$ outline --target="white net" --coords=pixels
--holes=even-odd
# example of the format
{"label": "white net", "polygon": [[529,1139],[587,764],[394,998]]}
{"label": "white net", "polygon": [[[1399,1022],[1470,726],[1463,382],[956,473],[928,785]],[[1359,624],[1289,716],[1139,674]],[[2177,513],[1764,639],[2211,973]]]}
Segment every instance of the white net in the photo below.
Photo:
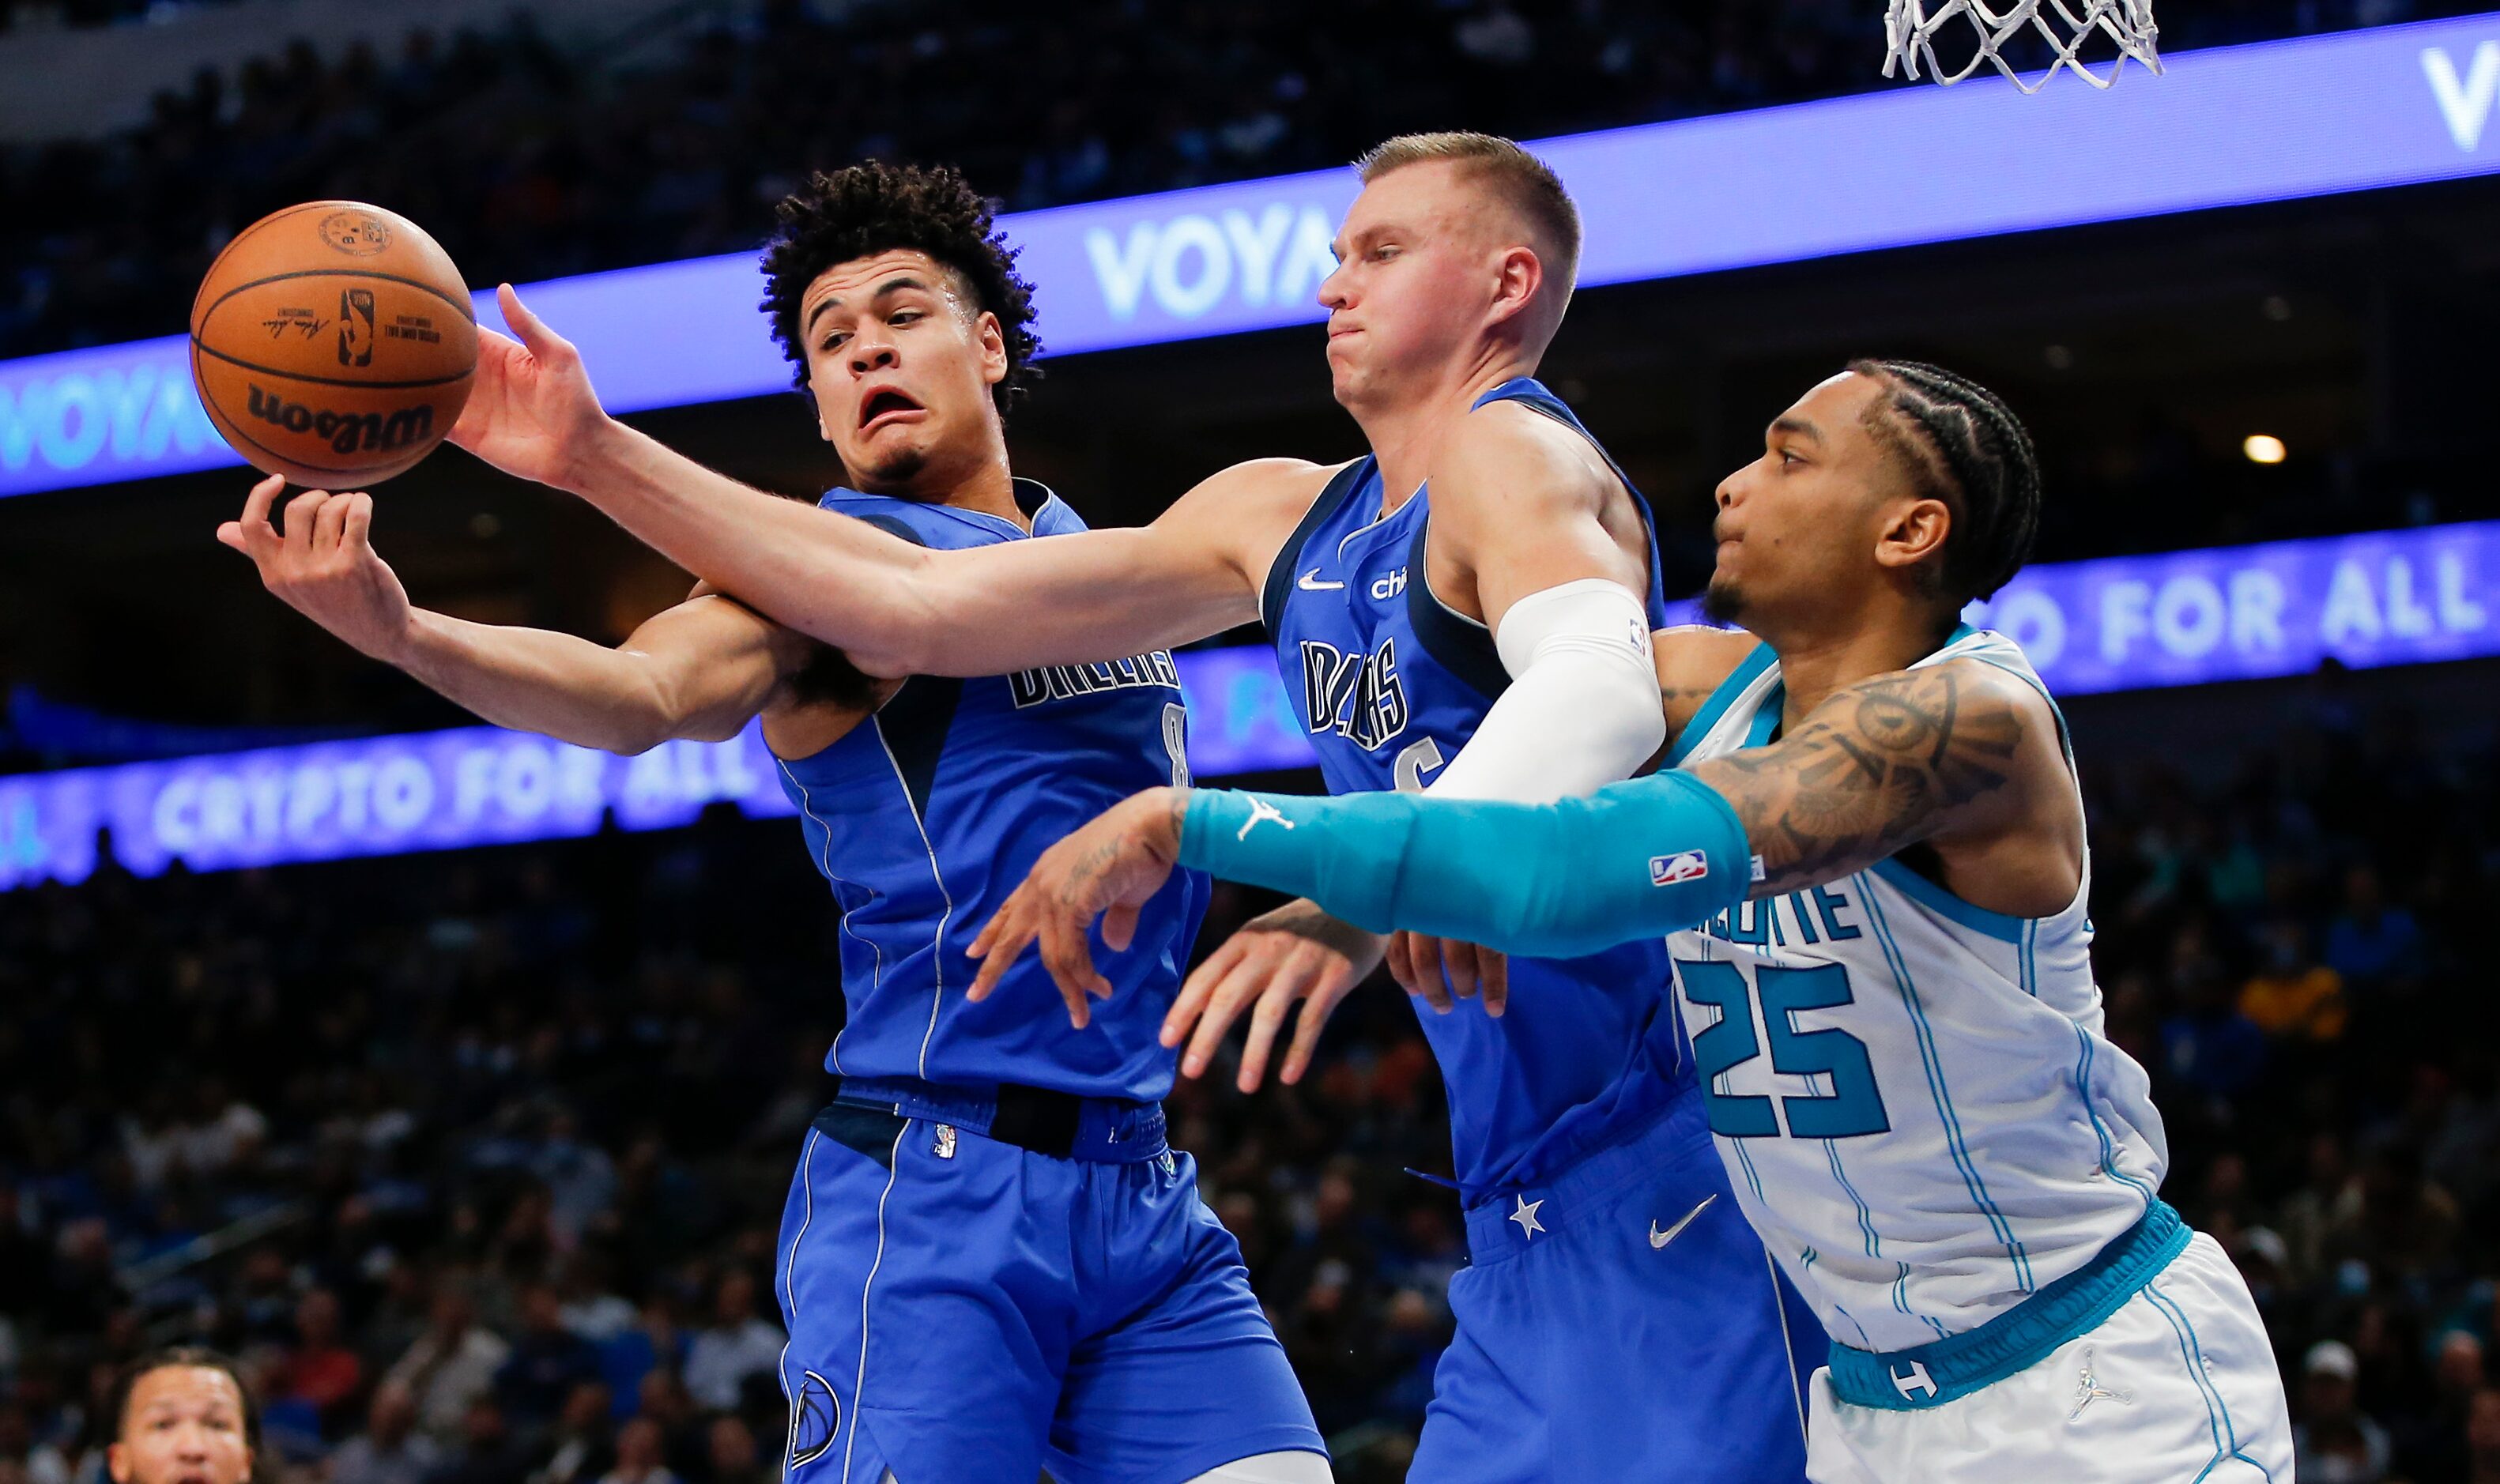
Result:
{"label": "white net", "polygon": [[[1947,86],[1967,78],[1984,63],[1992,64],[2025,94],[2038,91],[2059,69],[2069,69],[2096,87],[2108,88],[2130,57],[2157,75],[2161,70],[2152,0],[2004,0],[1994,7],[1986,0],[1945,0],[1931,12],[1925,0],[1891,0],[1887,20],[1888,56],[1882,73],[1891,78],[1898,67],[1913,81],[1924,73]],[[1976,49],[1956,71],[1938,57],[1935,43],[1940,32],[1955,31],[1947,49],[1958,52],[1963,31],[1976,32]],[[2085,52],[2104,53],[2095,37],[2106,37],[2117,50],[2101,73]],[[2047,62],[2036,80],[2025,82],[2021,67]]]}

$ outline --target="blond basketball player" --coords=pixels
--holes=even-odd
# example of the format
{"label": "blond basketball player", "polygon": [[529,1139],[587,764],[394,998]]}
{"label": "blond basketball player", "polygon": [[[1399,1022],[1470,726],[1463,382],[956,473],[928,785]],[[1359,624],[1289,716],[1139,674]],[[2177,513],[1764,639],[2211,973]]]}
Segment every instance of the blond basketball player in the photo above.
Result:
{"label": "blond basketball player", "polygon": [[[1687,632],[1662,644],[1680,696],[1674,771],[1547,807],[1375,795],[1331,801],[1159,789],[1126,803],[1051,850],[975,942],[986,985],[1033,940],[1071,1000],[1100,986],[1082,930],[1104,908],[1118,947],[1129,914],[1176,864],[1300,894],[1365,928],[1466,934],[1512,953],[1568,954],[1665,933],[1716,1143],[1742,1207],[1835,1339],[1813,1384],[1807,1471],[1824,1484],[2290,1479],[2286,1396],[2251,1295],[2225,1256],[2156,1196],[2168,1155],[2144,1071],[2108,1039],[2090,967],[2086,820],[2061,718],[2017,646],[1957,617],[2020,568],[2036,527],[2039,478],[2028,436],[2002,401],[1963,378],[1912,362],[1861,362],[1814,389],[1770,425],[1764,455],[1722,483],[1710,606],[1754,637]],[[1513,998],[1512,1017],[1568,1009]]]}

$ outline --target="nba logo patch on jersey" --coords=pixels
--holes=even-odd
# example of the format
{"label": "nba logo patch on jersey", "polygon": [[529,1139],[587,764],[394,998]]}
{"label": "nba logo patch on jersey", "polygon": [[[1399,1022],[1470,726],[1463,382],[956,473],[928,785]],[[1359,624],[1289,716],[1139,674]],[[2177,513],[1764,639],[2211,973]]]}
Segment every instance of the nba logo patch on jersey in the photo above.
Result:
{"label": "nba logo patch on jersey", "polygon": [[1709,875],[1709,865],[1705,851],[1691,850],[1651,857],[1649,863],[1650,878],[1654,886],[1662,887],[1701,879]]}

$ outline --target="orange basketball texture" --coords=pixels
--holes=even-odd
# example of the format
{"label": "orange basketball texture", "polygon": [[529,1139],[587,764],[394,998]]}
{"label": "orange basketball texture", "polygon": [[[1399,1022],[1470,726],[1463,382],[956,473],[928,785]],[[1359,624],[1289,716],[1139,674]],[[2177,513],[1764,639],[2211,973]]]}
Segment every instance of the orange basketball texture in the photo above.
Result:
{"label": "orange basketball texture", "polygon": [[220,435],[249,463],[299,484],[331,488],[360,488],[407,471],[445,437],[469,396],[477,359],[477,339],[468,289],[447,254],[424,230],[389,211],[354,202],[325,200],[281,210],[246,228],[219,254],[199,290],[190,318],[190,359],[201,401]]}

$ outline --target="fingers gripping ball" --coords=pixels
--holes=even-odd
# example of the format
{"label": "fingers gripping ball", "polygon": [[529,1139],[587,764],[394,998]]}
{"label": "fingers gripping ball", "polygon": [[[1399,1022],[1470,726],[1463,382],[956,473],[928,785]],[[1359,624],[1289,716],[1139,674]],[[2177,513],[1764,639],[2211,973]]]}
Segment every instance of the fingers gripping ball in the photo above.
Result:
{"label": "fingers gripping ball", "polygon": [[190,363],[202,403],[219,433],[248,463],[300,484],[330,487],[370,485],[406,471],[432,450],[451,429],[470,394],[479,346],[468,289],[446,252],[419,227],[391,212],[352,202],[324,200],[281,210],[246,228],[218,256],[198,292],[190,318]]}

